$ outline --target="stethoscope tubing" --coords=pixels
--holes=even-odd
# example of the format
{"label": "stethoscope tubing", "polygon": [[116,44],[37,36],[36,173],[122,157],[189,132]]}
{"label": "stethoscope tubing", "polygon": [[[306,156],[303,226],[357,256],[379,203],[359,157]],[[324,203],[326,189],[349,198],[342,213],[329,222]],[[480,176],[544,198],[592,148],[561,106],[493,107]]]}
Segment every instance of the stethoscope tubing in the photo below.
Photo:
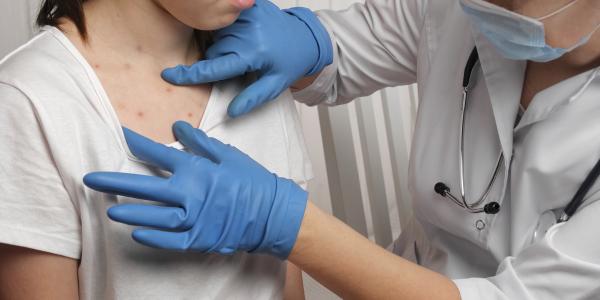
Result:
{"label": "stethoscope tubing", "polygon": [[[472,213],[478,213],[495,214],[499,212],[501,206],[496,202],[491,202],[481,207],[481,205],[489,195],[494,183],[497,179],[501,166],[504,161],[504,157],[501,149],[494,172],[483,195],[475,202],[470,204],[466,201],[465,190],[464,165],[464,141],[465,115],[472,73],[475,67],[479,62],[479,56],[476,46],[471,53],[467,62],[463,76],[462,88],[463,86],[460,121],[461,123],[459,134],[459,169],[460,191],[461,195],[460,199],[452,194],[449,187],[442,182],[435,183],[434,191],[446,198],[451,199],[454,203]],[[569,220],[583,203],[587,194],[600,176],[600,158],[587,176],[571,200],[565,208],[562,214],[555,222],[559,223],[565,222]],[[598,68],[586,84],[587,86],[596,76],[599,73]]]}
{"label": "stethoscope tubing", "polygon": [[588,193],[591,188],[595,183],[600,175],[600,161],[599,159],[585,179],[584,181],[575,194],[572,199],[569,203],[565,208],[563,213],[560,217],[557,222],[560,223],[568,221],[572,215],[574,215],[578,208],[583,204],[585,197]]}
{"label": "stethoscope tubing", "polygon": [[479,61],[478,49],[474,48],[470,55],[465,68],[463,80],[462,100],[461,104],[460,127],[458,138],[459,152],[458,150],[460,199],[452,194],[449,187],[440,181],[435,185],[434,190],[439,194],[450,199],[456,204],[462,207],[472,213],[482,213],[482,212],[494,214],[499,211],[500,205],[496,202],[492,202],[482,207],[480,206],[487,198],[498,176],[504,157],[501,149],[491,178],[482,196],[476,201],[470,204],[466,200],[464,168],[464,145],[465,115],[467,107],[468,98],[472,74]]}

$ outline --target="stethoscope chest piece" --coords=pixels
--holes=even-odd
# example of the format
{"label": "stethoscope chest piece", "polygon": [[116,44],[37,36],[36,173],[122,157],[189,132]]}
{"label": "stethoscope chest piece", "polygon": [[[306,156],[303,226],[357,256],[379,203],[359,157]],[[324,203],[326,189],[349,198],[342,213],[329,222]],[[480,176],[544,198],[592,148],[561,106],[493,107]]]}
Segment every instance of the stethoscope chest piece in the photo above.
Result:
{"label": "stethoscope chest piece", "polygon": [[500,210],[501,207],[499,203],[495,201],[488,203],[485,205],[484,206],[484,212],[487,214],[497,214]]}
{"label": "stethoscope chest piece", "polygon": [[442,182],[437,182],[434,187],[434,191],[444,197],[451,199],[454,203],[472,213],[479,213],[483,212],[487,214],[496,214],[500,211],[501,207],[499,203],[495,201],[486,204],[482,207],[474,207],[480,203],[476,203],[476,205],[471,205],[467,203],[464,197],[461,197],[461,201],[450,192],[450,188]]}

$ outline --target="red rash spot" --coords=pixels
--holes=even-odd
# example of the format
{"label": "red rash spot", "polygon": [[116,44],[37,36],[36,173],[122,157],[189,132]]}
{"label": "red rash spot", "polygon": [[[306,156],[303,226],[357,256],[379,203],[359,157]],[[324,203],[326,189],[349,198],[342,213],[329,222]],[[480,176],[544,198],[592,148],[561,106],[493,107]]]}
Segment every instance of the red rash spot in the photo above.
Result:
{"label": "red rash spot", "polygon": [[168,87],[164,90],[166,90],[166,92],[171,92],[174,90],[170,87]]}
{"label": "red rash spot", "polygon": [[139,117],[143,117],[144,115],[144,113],[142,112],[138,112],[137,115]]}
{"label": "red rash spot", "polygon": [[99,69],[100,67],[100,65],[98,64],[94,64],[94,68]]}
{"label": "red rash spot", "polygon": [[188,113],[188,117],[191,117],[189,118],[193,117],[193,114],[192,113]]}

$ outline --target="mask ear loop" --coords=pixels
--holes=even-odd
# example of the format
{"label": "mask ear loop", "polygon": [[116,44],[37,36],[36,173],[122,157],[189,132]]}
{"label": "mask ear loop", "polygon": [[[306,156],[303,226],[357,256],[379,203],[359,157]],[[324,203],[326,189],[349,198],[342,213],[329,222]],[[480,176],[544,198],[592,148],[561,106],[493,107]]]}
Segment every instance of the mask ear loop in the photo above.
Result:
{"label": "mask ear loop", "polygon": [[553,12],[539,18],[537,18],[538,21],[542,21],[546,19],[550,18],[558,14],[559,14],[568,9],[579,1],[580,0],[575,0],[573,1],[559,9]]}
{"label": "mask ear loop", "polygon": [[597,67],[586,82],[577,93],[569,98],[569,103],[573,102],[580,98],[580,97],[587,89],[600,73],[600,67]]}
{"label": "mask ear loop", "polygon": [[[561,8],[556,11],[542,17],[534,19],[536,20],[540,22],[541,22],[556,15],[561,13],[568,9],[578,2],[580,1],[578,0],[573,0],[573,1]],[[591,32],[589,36],[582,38],[579,43],[575,45],[571,48],[569,49],[571,50],[588,41],[590,37],[596,33],[600,28],[600,23],[596,25],[596,26]]]}

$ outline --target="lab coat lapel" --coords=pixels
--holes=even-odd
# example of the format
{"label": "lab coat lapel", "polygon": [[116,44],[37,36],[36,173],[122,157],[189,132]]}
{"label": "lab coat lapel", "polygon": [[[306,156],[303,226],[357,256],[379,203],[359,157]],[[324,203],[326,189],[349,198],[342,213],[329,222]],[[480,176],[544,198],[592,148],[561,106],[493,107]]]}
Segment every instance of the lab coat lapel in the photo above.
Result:
{"label": "lab coat lapel", "polygon": [[474,30],[475,40],[478,49],[483,72],[490,99],[491,104],[503,153],[505,157],[505,167],[508,169],[512,155],[513,147],[513,133],[514,125],[518,111],[523,85],[524,73],[527,62],[511,60],[502,57],[488,41],[479,33]]}
{"label": "lab coat lapel", "polygon": [[585,93],[586,89],[592,82],[600,72],[600,67],[583,73],[558,83],[540,92],[534,97],[518,125],[515,129],[515,133],[524,128],[550,117],[553,113],[575,102]]}

